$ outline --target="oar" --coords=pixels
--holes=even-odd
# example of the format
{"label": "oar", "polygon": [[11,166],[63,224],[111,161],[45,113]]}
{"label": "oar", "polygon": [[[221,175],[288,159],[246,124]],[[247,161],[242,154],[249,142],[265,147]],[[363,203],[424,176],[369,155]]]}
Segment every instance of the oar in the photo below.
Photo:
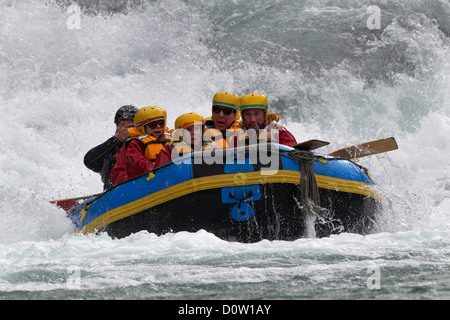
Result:
{"label": "oar", "polygon": [[317,149],[325,146],[330,144],[329,142],[315,139],[311,140],[305,141],[304,142],[297,144],[291,147],[301,150],[304,150],[309,151]]}
{"label": "oar", "polygon": [[398,145],[393,137],[382,139],[368,142],[348,147],[337,150],[330,153],[328,155],[340,157],[348,159],[354,159],[367,156],[376,154],[390,151],[398,149]]}
{"label": "oar", "polygon": [[82,196],[78,197],[65,199],[53,200],[52,200],[48,202],[53,204],[59,202],[67,201],[84,200],[88,199],[92,197],[98,196],[104,193],[102,192],[103,193],[94,194],[86,196]]}
{"label": "oar", "polygon": [[49,201],[49,203],[54,204],[66,211],[68,213],[71,209],[75,207],[79,204],[80,200],[85,200],[90,198],[96,196],[102,195],[104,193],[100,193],[96,194],[92,194],[92,195],[78,197],[65,199],[53,200]]}

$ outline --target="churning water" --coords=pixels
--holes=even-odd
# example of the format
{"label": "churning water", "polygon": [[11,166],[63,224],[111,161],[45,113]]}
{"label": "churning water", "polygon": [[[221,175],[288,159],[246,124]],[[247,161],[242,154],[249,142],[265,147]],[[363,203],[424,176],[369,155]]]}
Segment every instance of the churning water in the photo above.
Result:
{"label": "churning water", "polygon": [[[447,0],[349,1],[266,0],[76,1],[52,0],[42,1],[0,0],[0,208],[0,299],[384,299],[450,299],[450,6]],[[268,96],[271,111],[280,113],[283,124],[301,141],[315,138],[330,141],[331,145],[320,150],[326,152],[348,145],[394,136],[400,150],[360,159],[359,163],[369,169],[384,197],[375,232],[369,235],[342,234],[320,239],[315,238],[247,244],[225,242],[206,232],[168,234],[161,236],[142,232],[117,241],[103,234],[86,236],[75,233],[64,212],[47,201],[102,192],[100,177],[83,166],[83,156],[89,149],[110,137],[114,132],[113,116],[118,107],[126,104],[163,106],[168,111],[169,125],[185,111],[197,111],[208,117],[213,93],[226,90],[238,93],[261,92]]]}

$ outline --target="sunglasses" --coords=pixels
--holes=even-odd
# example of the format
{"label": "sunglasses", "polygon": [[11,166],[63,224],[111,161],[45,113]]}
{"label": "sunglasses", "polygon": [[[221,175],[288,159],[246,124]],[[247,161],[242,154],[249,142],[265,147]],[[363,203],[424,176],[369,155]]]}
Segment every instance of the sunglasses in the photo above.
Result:
{"label": "sunglasses", "polygon": [[160,121],[156,121],[148,123],[147,126],[151,128],[151,129],[155,129],[159,124],[160,127],[164,127],[165,125],[165,121],[163,120],[158,120]]}
{"label": "sunglasses", "polygon": [[225,115],[230,115],[233,111],[234,113],[237,111],[231,108],[226,107],[222,107],[215,105],[212,107],[213,113],[218,114],[220,114],[221,110],[224,114]]}

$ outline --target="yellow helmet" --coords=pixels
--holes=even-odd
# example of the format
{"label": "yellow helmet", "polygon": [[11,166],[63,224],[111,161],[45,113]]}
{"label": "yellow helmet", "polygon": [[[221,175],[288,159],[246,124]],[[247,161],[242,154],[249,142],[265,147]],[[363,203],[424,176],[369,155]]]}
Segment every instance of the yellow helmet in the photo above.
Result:
{"label": "yellow helmet", "polygon": [[265,117],[267,121],[268,111],[268,101],[266,97],[264,95],[256,93],[252,93],[242,96],[240,100],[240,112],[242,113],[243,110],[248,109],[254,109],[252,108],[263,109],[265,112]]}
{"label": "yellow helmet", "polygon": [[191,126],[198,124],[204,125],[203,117],[200,114],[193,112],[189,113],[187,113],[180,116],[176,119],[175,124],[175,129],[184,129]]}
{"label": "yellow helmet", "polygon": [[239,119],[240,115],[239,114],[239,108],[240,98],[237,94],[229,92],[218,92],[214,95],[212,105],[217,105],[231,108],[235,110],[236,110],[235,115],[235,120]]}
{"label": "yellow helmet", "polygon": [[155,106],[147,106],[149,107],[144,107],[139,110],[136,114],[134,120],[136,129],[143,134],[145,134],[145,131],[144,126],[149,123],[154,121],[163,120],[166,124],[167,114],[166,112],[163,108]]}

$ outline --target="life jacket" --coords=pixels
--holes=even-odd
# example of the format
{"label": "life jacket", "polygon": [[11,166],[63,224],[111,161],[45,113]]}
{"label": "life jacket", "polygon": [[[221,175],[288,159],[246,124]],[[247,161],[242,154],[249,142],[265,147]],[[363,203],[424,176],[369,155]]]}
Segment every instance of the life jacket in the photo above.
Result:
{"label": "life jacket", "polygon": [[217,129],[211,128],[206,128],[203,137],[203,141],[211,147],[220,148],[226,148],[229,146],[226,140],[223,136],[221,131]]}
{"label": "life jacket", "polygon": [[[214,123],[212,118],[205,121],[205,128],[206,126],[204,137],[206,141],[211,141],[219,148],[228,148],[232,143],[234,137],[234,133],[233,135],[228,134],[229,136],[224,136],[220,130],[214,128]],[[228,132],[232,131],[233,132],[241,130],[240,125],[240,121],[235,120],[230,126],[227,130]],[[227,135],[227,132],[224,133]]]}
{"label": "life jacket", "polygon": [[236,131],[240,129],[240,125],[241,121],[234,121],[231,125],[227,130]]}
{"label": "life jacket", "polygon": [[[128,139],[125,143],[125,147],[128,147],[128,145],[132,140],[136,140],[140,141],[143,145],[145,151],[144,153],[146,157],[150,162],[154,163],[157,157],[160,152],[171,140],[169,134],[165,133],[161,136],[157,138],[153,136],[147,134],[143,135],[137,130],[132,130],[135,128],[130,128],[129,131],[132,138]],[[138,132],[140,135],[137,136]]]}

